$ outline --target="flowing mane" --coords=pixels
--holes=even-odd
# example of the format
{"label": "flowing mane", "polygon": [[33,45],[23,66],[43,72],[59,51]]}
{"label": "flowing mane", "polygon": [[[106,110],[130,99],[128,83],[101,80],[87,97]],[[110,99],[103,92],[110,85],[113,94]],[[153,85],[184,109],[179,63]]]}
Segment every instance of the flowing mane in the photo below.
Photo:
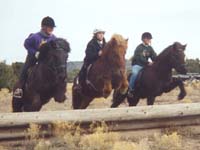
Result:
{"label": "flowing mane", "polygon": [[39,58],[38,59],[39,61],[44,59],[49,51],[54,50],[62,50],[66,52],[67,53],[69,53],[71,49],[70,50],[70,45],[68,41],[66,39],[62,38],[56,38],[56,39],[44,44],[40,47],[38,51],[40,52]]}
{"label": "flowing mane", "polygon": [[164,58],[168,57],[169,54],[173,55],[171,54],[174,54],[170,52],[174,52],[174,53],[178,50],[182,50],[183,51],[185,49],[186,45],[183,45],[179,42],[174,42],[174,43],[166,48],[156,57],[155,62],[161,61],[165,59]]}
{"label": "flowing mane", "polygon": [[170,46],[169,46],[162,51],[155,59],[155,62],[161,61],[162,60],[169,54],[173,47],[172,46],[171,44]]}
{"label": "flowing mane", "polygon": [[118,34],[114,34],[111,38],[109,42],[106,44],[104,49],[103,50],[102,59],[104,59],[105,60],[106,64],[110,64],[123,65],[124,60],[123,59],[125,55],[127,47],[128,41],[129,40],[124,39],[123,36]]}

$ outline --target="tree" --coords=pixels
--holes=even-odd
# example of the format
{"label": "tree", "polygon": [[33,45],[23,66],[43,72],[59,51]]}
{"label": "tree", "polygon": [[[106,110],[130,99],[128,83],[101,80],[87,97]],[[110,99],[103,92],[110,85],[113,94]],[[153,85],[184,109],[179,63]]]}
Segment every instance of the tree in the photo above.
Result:
{"label": "tree", "polygon": [[186,59],[186,67],[189,73],[200,73],[200,61],[197,57],[197,59]]}
{"label": "tree", "polygon": [[4,62],[0,62],[0,88],[8,88],[10,90],[12,89],[15,82],[17,78],[16,77],[14,74],[12,67],[10,65],[6,65],[6,64],[5,60]]}

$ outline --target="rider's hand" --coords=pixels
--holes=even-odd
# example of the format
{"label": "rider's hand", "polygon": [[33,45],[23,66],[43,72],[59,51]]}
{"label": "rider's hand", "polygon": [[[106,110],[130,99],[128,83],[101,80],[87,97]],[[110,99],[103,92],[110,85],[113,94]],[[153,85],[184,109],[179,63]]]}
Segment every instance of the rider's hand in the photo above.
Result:
{"label": "rider's hand", "polygon": [[148,65],[150,66],[154,64],[154,62],[149,62]]}
{"label": "rider's hand", "polygon": [[40,52],[38,50],[35,54],[35,58],[38,59],[40,54]]}
{"label": "rider's hand", "polygon": [[100,56],[102,55],[102,51],[101,49],[98,53],[99,57]]}

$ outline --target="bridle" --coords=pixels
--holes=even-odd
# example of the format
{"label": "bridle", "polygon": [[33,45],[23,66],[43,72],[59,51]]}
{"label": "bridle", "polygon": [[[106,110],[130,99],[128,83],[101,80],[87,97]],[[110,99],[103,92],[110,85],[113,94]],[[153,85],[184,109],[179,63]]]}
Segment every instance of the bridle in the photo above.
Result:
{"label": "bridle", "polygon": [[175,56],[173,54],[172,59],[173,62],[171,63],[175,64],[174,67],[175,68],[185,68],[186,64],[184,63],[185,64],[180,64]]}
{"label": "bridle", "polygon": [[[59,72],[63,71],[64,70],[65,77],[64,78],[65,83],[67,79],[67,58],[66,56],[64,63],[58,65],[52,64],[54,65],[50,64],[46,64],[48,68],[52,73],[56,75],[60,73]],[[65,51],[65,49],[61,47],[60,47],[56,49],[56,51],[59,50]]]}

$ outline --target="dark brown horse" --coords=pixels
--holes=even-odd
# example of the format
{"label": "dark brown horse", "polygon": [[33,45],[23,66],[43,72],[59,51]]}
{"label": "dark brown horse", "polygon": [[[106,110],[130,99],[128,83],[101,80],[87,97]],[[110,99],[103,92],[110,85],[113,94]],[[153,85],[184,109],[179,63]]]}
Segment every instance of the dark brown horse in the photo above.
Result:
{"label": "dark brown horse", "polygon": [[180,94],[178,95],[178,99],[180,100],[184,98],[186,94],[186,91],[185,91],[183,82],[179,79],[172,78],[172,69],[175,69],[178,73],[182,74],[186,74],[185,62],[184,60],[185,56],[184,51],[187,45],[183,45],[177,42],[175,42],[175,43],[166,48],[163,52],[160,53],[155,60],[155,61],[152,66],[146,66],[142,71],[137,79],[133,96],[129,96],[127,93],[123,95],[119,91],[115,90],[113,96],[113,103],[110,107],[117,107],[126,97],[130,106],[136,106],[139,101],[140,98],[147,98],[147,104],[149,105],[153,105],[155,100],[155,96],[159,96],[163,93],[169,92],[178,86],[180,89]]}
{"label": "dark brown horse", "polygon": [[38,111],[41,109],[42,105],[46,104],[50,99],[50,98],[54,98],[56,102],[62,102],[66,99],[65,95],[66,89],[66,80],[67,76],[66,67],[67,60],[70,49],[69,43],[65,40],[60,38],[55,39],[57,40],[52,41],[41,46],[40,50],[39,48],[40,54],[38,60],[38,64],[33,67],[29,69],[28,77],[24,88],[23,97],[19,99],[20,98],[13,98],[12,102],[13,112],[32,111]]}
{"label": "dark brown horse", "polygon": [[74,80],[73,89],[73,108],[76,109],[85,109],[94,98],[102,97],[107,98],[110,94],[112,90],[112,89],[116,89],[123,93],[127,91],[128,86],[128,82],[126,77],[125,66],[125,55],[128,43],[128,40],[125,40],[121,35],[115,34],[115,36],[114,34],[109,42],[108,42],[103,50],[102,56],[92,65],[88,72],[86,82],[80,83],[82,88],[80,92],[77,87],[78,85],[77,80],[78,82],[78,78],[77,76]]}

